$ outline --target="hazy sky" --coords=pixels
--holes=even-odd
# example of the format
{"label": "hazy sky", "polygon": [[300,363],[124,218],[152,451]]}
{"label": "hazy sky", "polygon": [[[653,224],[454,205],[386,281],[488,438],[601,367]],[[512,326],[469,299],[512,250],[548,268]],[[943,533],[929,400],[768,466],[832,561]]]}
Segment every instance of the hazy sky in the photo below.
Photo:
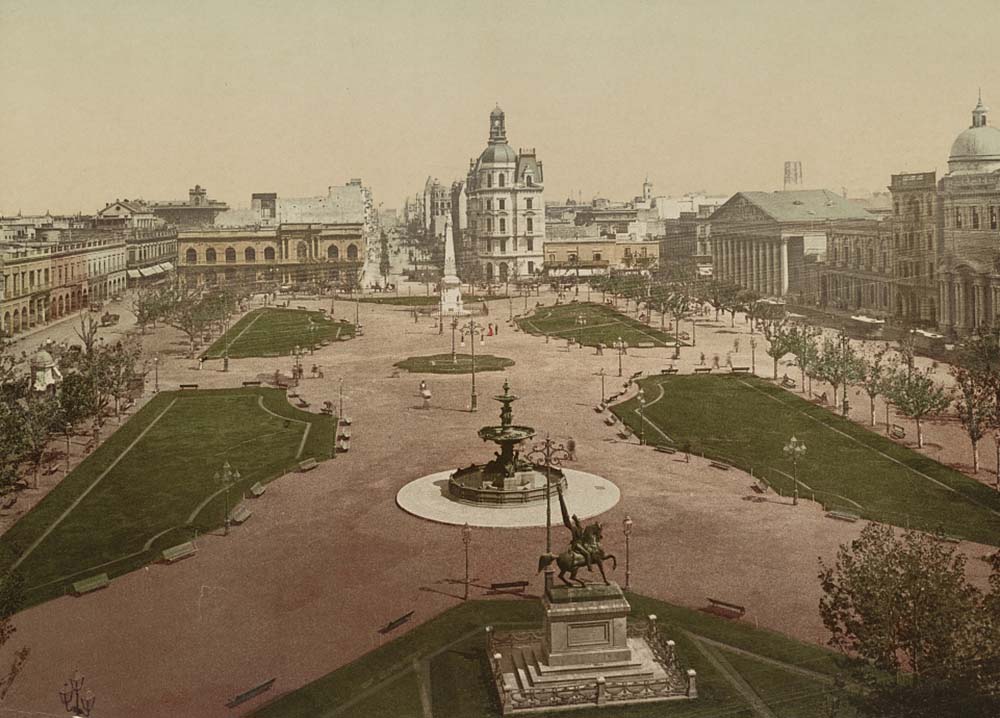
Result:
{"label": "hazy sky", "polygon": [[212,0],[0,0],[0,79],[5,99],[0,125],[0,213],[94,211],[113,198],[181,199],[196,182],[208,187],[210,196],[244,207],[255,190],[296,196],[321,195],[327,186],[361,176],[386,207],[398,207],[432,175],[448,181],[461,177],[486,143],[489,113],[497,101],[504,108],[512,147],[535,147],[545,165],[546,199],[634,196],[647,173],[661,195],[704,189],[720,193],[781,188],[784,159],[802,160],[807,186],[856,191],[883,189],[894,171],[945,170],[950,142],[969,122],[979,85],[987,104],[998,108],[990,123],[1000,126],[1000,0],[966,0],[950,10],[948,2],[849,0],[601,2],[380,2]]}

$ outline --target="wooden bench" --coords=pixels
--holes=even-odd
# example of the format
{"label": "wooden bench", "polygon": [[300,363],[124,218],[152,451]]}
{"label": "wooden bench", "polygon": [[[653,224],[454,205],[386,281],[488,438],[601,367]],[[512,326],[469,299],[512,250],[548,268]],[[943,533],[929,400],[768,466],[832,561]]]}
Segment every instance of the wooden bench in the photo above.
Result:
{"label": "wooden bench", "polygon": [[786,376],[781,379],[781,386],[788,388],[795,388],[797,385],[795,381]]}
{"label": "wooden bench", "polygon": [[623,429],[617,432],[618,437],[623,440],[628,440],[631,436],[629,431]]}
{"label": "wooden bench", "polygon": [[713,461],[709,463],[711,467],[725,471],[730,470],[730,466],[726,464],[719,462]]}
{"label": "wooden bench", "polygon": [[765,493],[765,489],[755,482],[754,484],[751,484],[750,489],[757,494],[761,494]]}
{"label": "wooden bench", "polygon": [[636,345],[637,348],[655,348],[656,346],[655,342],[638,342]]}
{"label": "wooden bench", "polygon": [[199,384],[180,384],[179,387],[182,390],[195,390],[199,388]]}
{"label": "wooden bench", "polygon": [[339,442],[337,449],[340,452],[345,453],[349,451],[350,447],[349,440],[344,439]]}
{"label": "wooden bench", "polygon": [[677,367],[669,367],[667,368],[661,369],[660,373],[664,375],[670,375],[679,373]]}
{"label": "wooden bench", "polygon": [[257,387],[261,386],[261,380],[252,380],[250,381],[243,381],[242,384],[245,387]]}
{"label": "wooden bench", "polygon": [[257,482],[249,488],[250,495],[254,498],[258,498],[264,494],[266,490],[265,486],[259,482]]}
{"label": "wooden bench", "polygon": [[963,540],[961,538],[953,535],[939,535],[934,537],[940,541],[948,543],[957,544]]}
{"label": "wooden bench", "polygon": [[77,581],[72,584],[72,591],[74,595],[79,596],[107,587],[110,581],[107,573],[102,573]]}
{"label": "wooden bench", "polygon": [[734,366],[730,368],[732,373],[750,373],[750,367],[744,366]]}
{"label": "wooden bench", "polygon": [[299,398],[299,396],[298,392],[293,390],[294,391],[288,391],[286,396],[291,399],[298,398]]}
{"label": "wooden bench", "polygon": [[657,445],[654,450],[663,453],[671,454],[675,454],[678,452],[675,448],[664,445]]}
{"label": "wooden bench", "polygon": [[709,612],[728,618],[742,618],[746,612],[746,608],[740,605],[709,597],[707,599],[710,605]]}
{"label": "wooden bench", "polygon": [[346,425],[350,426],[352,422],[351,418],[346,416],[340,418],[340,423]]}
{"label": "wooden bench", "polygon": [[379,629],[379,632],[384,635],[404,624],[408,622],[415,612],[416,611],[411,611],[387,623],[383,628]]}
{"label": "wooden bench", "polygon": [[844,511],[837,510],[833,510],[826,513],[826,517],[851,523],[857,522],[860,517],[856,514]]}
{"label": "wooden bench", "polygon": [[167,548],[162,551],[162,560],[167,563],[172,563],[194,555],[197,551],[197,547],[191,542],[186,542]]}
{"label": "wooden bench", "polygon": [[606,408],[604,404],[598,404],[593,407],[596,413],[600,413],[604,412]]}
{"label": "wooden bench", "polygon": [[510,592],[521,593],[526,589],[529,584],[529,582],[525,580],[520,581],[500,582],[491,583],[490,586],[491,591],[500,592]]}
{"label": "wooden bench", "polygon": [[890,429],[890,437],[897,439],[904,439],[906,435],[905,429],[901,426],[893,424]]}
{"label": "wooden bench", "polygon": [[340,427],[338,431],[338,439],[350,440],[352,436],[350,427]]}
{"label": "wooden bench", "polygon": [[316,468],[319,465],[315,458],[310,457],[306,459],[299,462],[298,467],[300,472],[306,472]]}
{"label": "wooden bench", "polygon": [[300,408],[308,408],[311,404],[303,398],[298,398],[300,399],[296,402],[296,406]]}
{"label": "wooden bench", "polygon": [[240,526],[243,523],[252,515],[252,511],[245,505],[241,503],[230,512],[229,518],[230,522]]}
{"label": "wooden bench", "polygon": [[706,374],[712,372],[712,367],[694,367],[694,373],[699,374]]}
{"label": "wooden bench", "polygon": [[609,426],[614,426],[617,422],[617,418],[614,414],[610,414],[604,418],[604,423]]}
{"label": "wooden bench", "polygon": [[51,464],[43,471],[44,475],[50,475],[56,473],[59,469],[59,465],[55,464]]}
{"label": "wooden bench", "polygon": [[298,305],[295,307],[299,310],[307,310],[307,307],[299,305]]}

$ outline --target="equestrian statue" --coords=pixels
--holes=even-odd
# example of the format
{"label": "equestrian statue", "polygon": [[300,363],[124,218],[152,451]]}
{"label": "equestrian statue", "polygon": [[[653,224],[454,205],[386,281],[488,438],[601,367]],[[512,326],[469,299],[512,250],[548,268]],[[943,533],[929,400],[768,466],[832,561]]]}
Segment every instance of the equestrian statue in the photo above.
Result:
{"label": "equestrian statue", "polygon": [[[610,559],[613,563],[613,569],[617,568],[616,557],[612,554],[605,554],[601,544],[603,536],[601,522],[595,522],[584,527],[576,515],[569,516],[561,487],[556,483],[563,523],[571,533],[570,547],[560,554],[545,553],[539,559],[539,573],[554,561],[560,569],[558,576],[567,586],[573,586],[572,580],[580,586],[585,586],[587,582],[577,577],[578,570],[583,567],[593,572],[593,565],[597,566],[605,585],[610,585],[603,566],[604,561]],[[569,572],[569,581],[565,576]]]}

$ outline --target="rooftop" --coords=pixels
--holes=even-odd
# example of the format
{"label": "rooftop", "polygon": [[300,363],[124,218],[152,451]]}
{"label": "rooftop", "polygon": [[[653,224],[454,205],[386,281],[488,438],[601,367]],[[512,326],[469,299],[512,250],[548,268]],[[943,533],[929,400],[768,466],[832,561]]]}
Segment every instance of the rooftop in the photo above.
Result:
{"label": "rooftop", "polygon": [[[871,219],[875,217],[858,203],[828,190],[795,190],[791,191],[759,192],[741,192],[737,194],[756,206],[776,221],[787,222],[826,220]],[[724,204],[717,212],[721,212],[725,208]]]}

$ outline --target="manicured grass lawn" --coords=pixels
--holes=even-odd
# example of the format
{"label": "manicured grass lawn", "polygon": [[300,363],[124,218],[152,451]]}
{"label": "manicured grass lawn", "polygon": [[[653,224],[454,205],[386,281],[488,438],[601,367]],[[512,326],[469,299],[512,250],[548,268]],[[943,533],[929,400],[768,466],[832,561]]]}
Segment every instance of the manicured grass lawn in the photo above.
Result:
{"label": "manicured grass lawn", "polygon": [[[674,337],[653,326],[649,326],[606,305],[591,303],[571,303],[539,308],[528,317],[517,320],[522,330],[539,335],[549,335],[555,338],[565,339],[572,338],[579,343],[595,347],[599,342],[609,348],[620,338],[631,348],[642,343],[650,343],[660,347],[674,347]],[[582,318],[585,324],[578,322]]]}
{"label": "manicured grass lawn", "polygon": [[[412,373],[455,374],[471,373],[472,367],[472,357],[468,354],[456,354],[453,361],[452,355],[448,353],[419,357],[410,357],[405,360],[398,362],[393,366],[404,369]],[[515,364],[512,359],[487,354],[483,355],[477,354],[475,358],[475,367],[477,372],[484,371],[499,371]]]}
{"label": "manicured grass lawn", "polygon": [[204,355],[208,360],[223,357],[228,341],[228,355],[232,358],[237,358],[287,355],[297,346],[305,348],[318,345],[321,340],[336,341],[349,339],[354,336],[355,328],[353,324],[343,320],[334,321],[321,312],[291,309],[263,308],[248,313],[211,345]]}
{"label": "manicured grass lawn", "polygon": [[[689,442],[693,451],[750,470],[787,496],[793,489],[792,464],[782,451],[792,435],[805,443],[807,451],[797,464],[801,498],[814,498],[828,507],[854,512],[870,519],[900,526],[931,530],[989,544],[1000,545],[1000,493],[952,469],[836,415],[766,381],[743,376],[680,376],[650,378],[642,382],[645,395],[646,438],[649,443],[665,441],[654,425],[680,447]],[[634,431],[638,430],[637,404],[634,399],[614,408],[615,413],[624,418]]]}
{"label": "manicured grass lawn", "polygon": [[[430,295],[410,295],[394,296],[390,295],[382,296],[370,296],[360,297],[359,301],[363,303],[371,303],[387,305],[394,305],[415,307],[436,306],[440,303],[440,297],[437,292]],[[472,295],[462,294],[463,304],[507,298],[505,295]],[[346,297],[343,301],[352,301]]]}
{"label": "manicured grass lawn", "polygon": [[[282,718],[381,715],[390,692],[397,701],[397,716],[419,715],[419,669],[414,669],[414,660],[429,664],[429,687],[433,714],[455,718],[494,718],[500,715],[485,657],[485,625],[539,627],[543,618],[539,601],[473,601],[461,604],[348,665],[300,689],[280,697],[252,714],[258,718]],[[633,594],[628,595],[634,618],[656,614],[664,632],[675,640],[682,665],[697,670],[699,696],[696,700],[622,707],[575,710],[571,715],[586,718],[648,718],[666,716],[699,717],[720,715],[753,717],[747,700],[736,690],[729,678],[718,672],[695,645],[696,636],[713,639],[784,663],[806,667],[819,677],[804,676],[778,665],[750,661],[748,677],[761,687],[763,701],[791,706],[790,697],[798,701],[799,713],[783,713],[808,718],[824,718],[823,703],[814,700],[816,691],[827,687],[820,679],[845,670],[846,659],[820,647],[801,643],[780,635]],[[534,715],[564,715],[561,711]]]}
{"label": "manicured grass lawn", "polygon": [[[226,500],[214,476],[226,460],[242,477],[229,491],[229,507],[234,506],[253,483],[268,481],[286,472],[300,458],[328,459],[332,432],[332,418],[300,411],[289,405],[282,391],[266,388],[253,389],[161,392],[124,425],[0,538],[16,560],[55,523],[55,527],[28,555],[18,568],[25,574],[28,603],[37,603],[62,594],[73,581],[101,572],[117,576],[158,558],[159,551],[222,525]],[[79,503],[60,522],[60,517],[78,499]]]}

